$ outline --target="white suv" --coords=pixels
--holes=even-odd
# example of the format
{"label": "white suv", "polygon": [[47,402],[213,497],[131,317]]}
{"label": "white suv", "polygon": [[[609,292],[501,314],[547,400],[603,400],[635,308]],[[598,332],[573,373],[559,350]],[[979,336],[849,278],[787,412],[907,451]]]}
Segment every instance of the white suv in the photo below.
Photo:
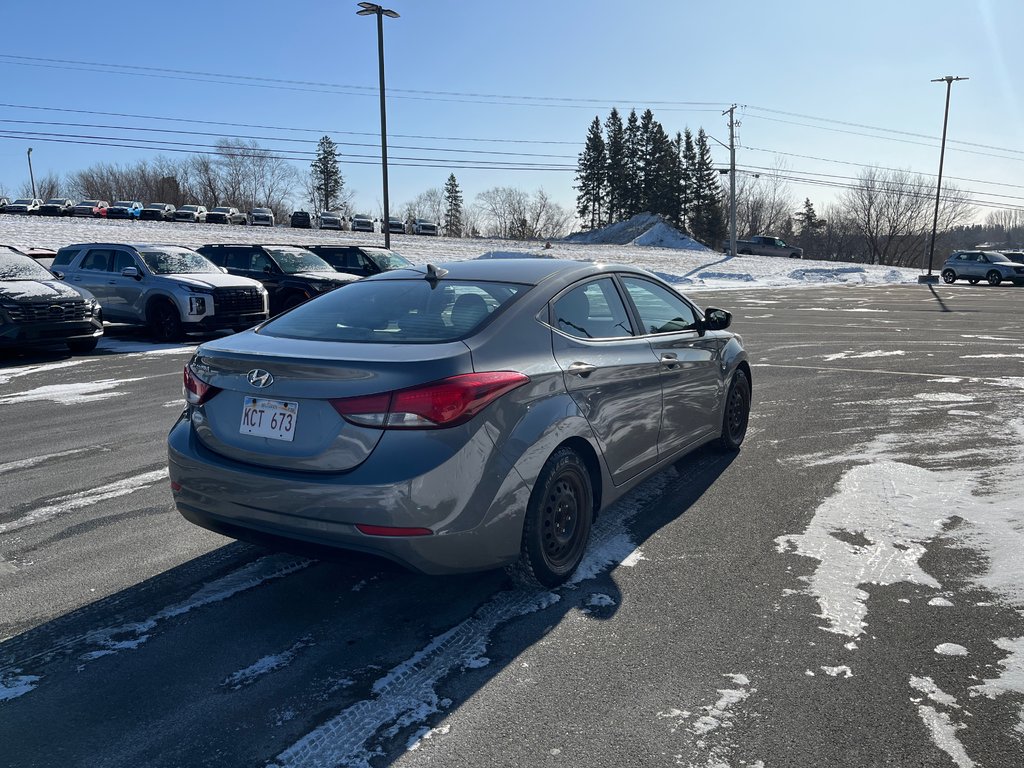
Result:
{"label": "white suv", "polygon": [[222,329],[243,330],[267,319],[269,307],[267,292],[257,280],[227,274],[205,257],[189,249],[173,245],[90,243],[67,246],[58,251],[51,268],[56,275],[74,286],[89,289],[100,303],[106,320],[147,325],[156,341],[178,341],[184,333]]}

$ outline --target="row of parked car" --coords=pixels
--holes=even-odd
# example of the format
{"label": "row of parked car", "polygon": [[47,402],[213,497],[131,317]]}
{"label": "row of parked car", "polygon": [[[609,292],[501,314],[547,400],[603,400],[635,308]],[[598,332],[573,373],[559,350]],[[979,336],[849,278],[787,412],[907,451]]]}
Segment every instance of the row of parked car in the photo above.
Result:
{"label": "row of parked car", "polygon": [[64,343],[75,353],[92,352],[103,333],[103,321],[146,325],[155,341],[167,342],[179,340],[187,333],[220,330],[242,330],[351,281],[380,272],[411,266],[411,262],[392,250],[370,245],[208,244],[194,250],[175,245],[108,243],[84,243],[65,246],[47,257],[9,246],[0,246],[0,345],[9,347]]}
{"label": "row of parked car", "polygon": [[[68,198],[52,198],[47,200],[23,198],[12,201],[0,197],[0,212],[11,214],[55,216],[70,216],[100,218],[264,226],[276,227],[275,213],[269,208],[255,208],[246,213],[233,206],[218,206],[208,210],[206,206],[190,204],[178,207],[168,203],[156,202],[144,204],[138,201],[117,201],[112,204],[103,200],[86,200],[76,203]],[[319,228],[371,233],[384,231],[384,223],[364,214],[347,217],[338,212],[328,211],[318,215]],[[438,223],[425,219],[412,219],[407,223],[396,217],[389,217],[387,227],[390,233],[397,234],[438,235]],[[308,211],[296,210],[289,216],[289,225],[294,228],[312,228],[315,221]]]}

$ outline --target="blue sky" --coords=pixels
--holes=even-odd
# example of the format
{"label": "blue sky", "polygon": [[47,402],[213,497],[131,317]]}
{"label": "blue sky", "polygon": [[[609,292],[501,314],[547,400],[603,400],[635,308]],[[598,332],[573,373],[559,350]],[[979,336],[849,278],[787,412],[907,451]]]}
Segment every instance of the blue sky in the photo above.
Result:
{"label": "blue sky", "polygon": [[[668,132],[701,127],[724,143],[729,137],[723,110],[735,102],[740,122],[737,166],[752,172],[783,166],[786,177],[819,182],[791,181],[793,198],[825,206],[867,164],[935,174],[946,85],[928,81],[949,74],[971,78],[953,85],[944,176],[989,205],[1024,208],[1024,117],[1019,50],[1024,11],[1021,0],[901,0],[885,2],[759,2],[705,3],[659,0],[638,4],[600,0],[517,1],[397,0],[389,4],[402,18],[384,20],[392,209],[456,174],[467,201],[494,185],[543,190],[566,207],[574,207],[573,169],[590,121],[616,106],[624,113],[650,107]],[[376,19],[356,16],[356,2],[294,1],[287,3],[124,4],[58,3],[60,18],[46,18],[39,3],[19,3],[5,9],[0,57],[0,188],[16,194],[28,180],[26,149],[31,145],[36,178],[48,172],[63,174],[100,162],[128,163],[157,154],[157,150],[51,142],[41,136],[6,138],[13,131],[99,136],[115,145],[132,136],[189,146],[214,142],[217,136],[129,131],[130,127],[257,137],[269,148],[311,153],[319,136],[328,133],[341,145],[343,174],[359,209],[377,212],[381,204]],[[728,164],[728,151],[714,144],[715,161]],[[148,116],[157,120],[56,110]],[[549,164],[550,170],[521,170],[527,164]],[[182,122],[239,123],[261,128]],[[308,158],[296,163],[306,173]]]}

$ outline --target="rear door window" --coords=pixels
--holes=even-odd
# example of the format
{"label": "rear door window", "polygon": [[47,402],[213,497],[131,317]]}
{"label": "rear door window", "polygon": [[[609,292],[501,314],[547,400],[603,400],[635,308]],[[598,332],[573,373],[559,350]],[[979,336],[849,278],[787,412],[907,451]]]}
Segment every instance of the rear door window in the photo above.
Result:
{"label": "rear door window", "polygon": [[593,339],[626,337],[632,335],[632,329],[626,309],[611,277],[587,282],[564,293],[552,303],[551,325],[566,334],[578,338]]}
{"label": "rear door window", "polygon": [[108,271],[108,267],[112,256],[112,251],[108,249],[90,249],[81,262],[80,269],[94,271]]}

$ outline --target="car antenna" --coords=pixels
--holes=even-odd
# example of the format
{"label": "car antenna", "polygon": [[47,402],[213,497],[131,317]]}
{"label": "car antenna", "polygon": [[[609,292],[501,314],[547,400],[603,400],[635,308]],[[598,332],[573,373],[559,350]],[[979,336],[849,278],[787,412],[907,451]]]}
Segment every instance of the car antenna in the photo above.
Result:
{"label": "car antenna", "polygon": [[447,269],[440,268],[428,263],[426,266],[426,279],[431,285],[431,289],[435,288],[439,280],[449,273]]}

